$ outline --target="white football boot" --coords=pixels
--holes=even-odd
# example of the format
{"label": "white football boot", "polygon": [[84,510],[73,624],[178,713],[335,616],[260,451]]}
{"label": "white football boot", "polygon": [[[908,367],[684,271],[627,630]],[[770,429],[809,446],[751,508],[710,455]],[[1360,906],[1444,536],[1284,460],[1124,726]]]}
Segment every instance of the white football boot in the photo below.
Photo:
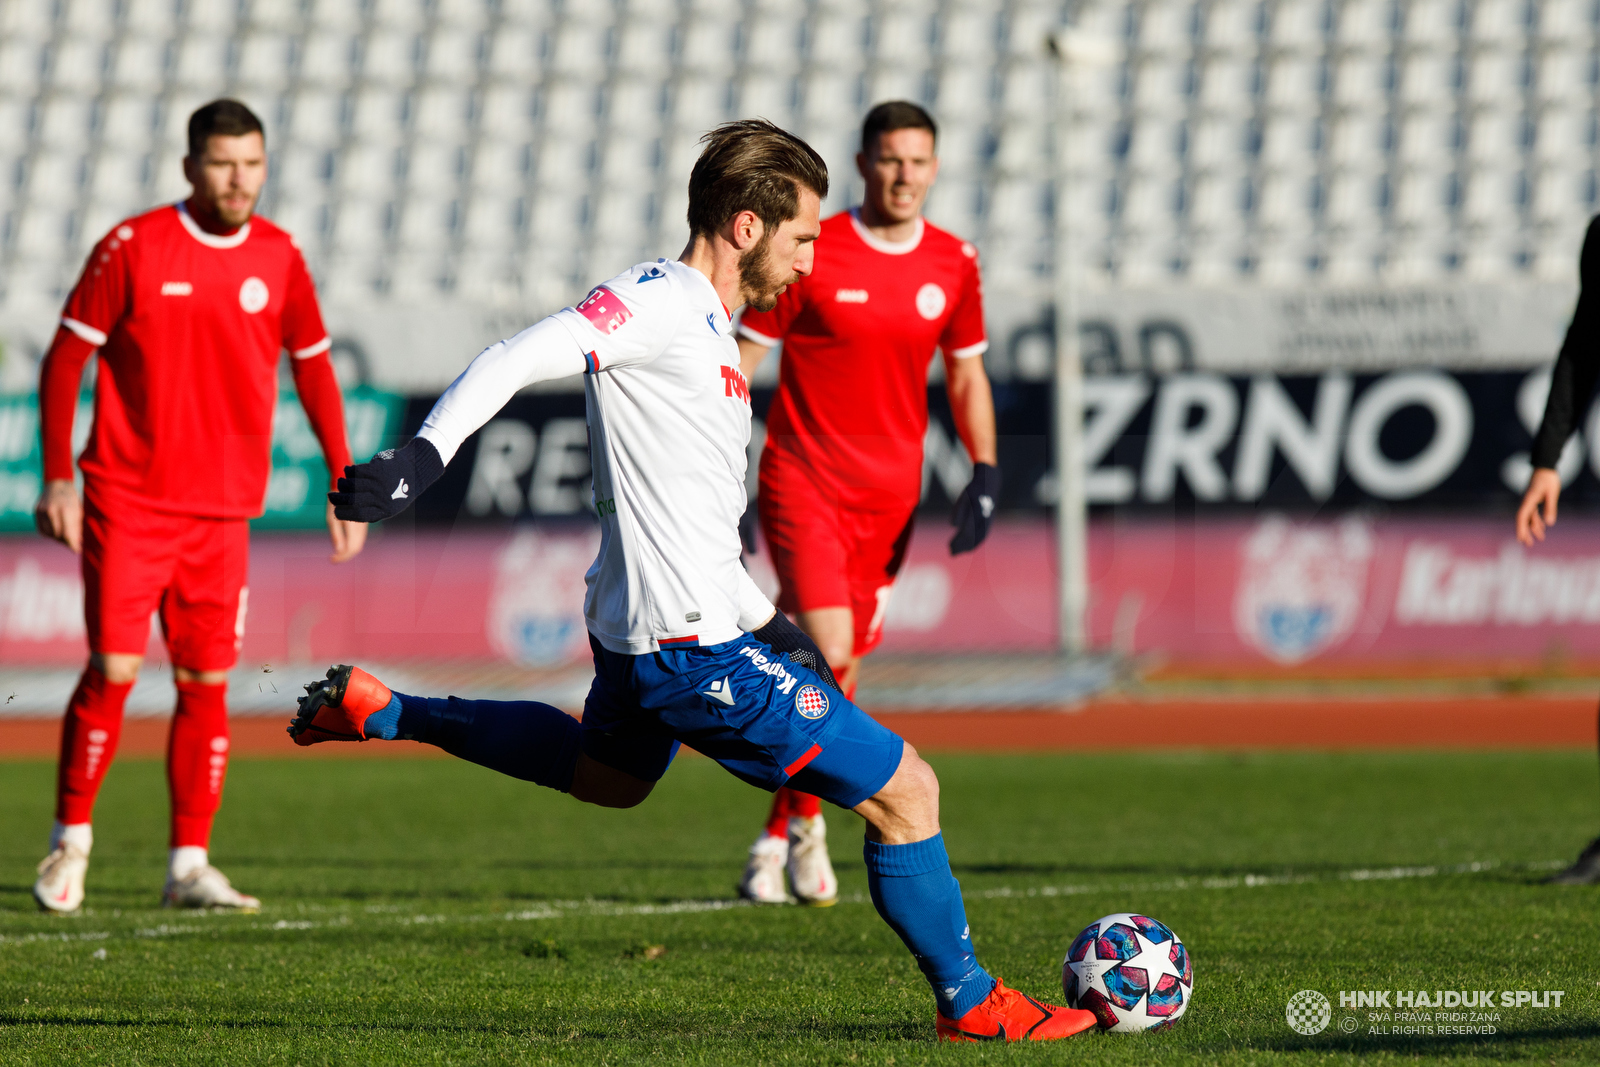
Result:
{"label": "white football boot", "polygon": [[73,844],[60,844],[38,866],[39,877],[33,886],[33,895],[40,906],[49,911],[64,914],[74,912],[81,906],[85,893],[85,881],[89,858],[86,852]]}
{"label": "white football boot", "polygon": [[748,862],[739,884],[739,893],[744,898],[760,904],[786,904],[792,902],[785,888],[785,868],[789,855],[789,841],[784,838],[771,837],[764,833],[750,848]]}
{"label": "white football boot", "polygon": [[820,813],[809,818],[791,816],[789,820],[787,870],[790,887],[795,897],[803,904],[814,907],[828,907],[837,903],[838,884],[827,849],[825,820]]}
{"label": "white football boot", "polygon": [[174,879],[169,875],[163,894],[163,907],[230,909],[245,912],[259,911],[261,905],[259,899],[241,893],[232,887],[227,877],[216,868],[208,864],[197,868],[181,878]]}

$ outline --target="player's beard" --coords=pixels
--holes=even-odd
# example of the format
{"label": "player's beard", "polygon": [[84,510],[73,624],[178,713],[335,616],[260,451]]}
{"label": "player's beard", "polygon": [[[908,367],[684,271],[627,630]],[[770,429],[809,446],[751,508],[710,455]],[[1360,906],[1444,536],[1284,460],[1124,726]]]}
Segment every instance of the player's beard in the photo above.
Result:
{"label": "player's beard", "polygon": [[232,205],[226,204],[220,199],[211,205],[216,216],[226,227],[237,228],[251,220],[258,197],[251,197],[241,205],[236,204]]}
{"label": "player's beard", "polygon": [[770,311],[776,304],[779,291],[798,280],[799,276],[795,273],[781,280],[773,277],[770,252],[770,239],[773,231],[769,230],[757,245],[742,254],[738,262],[741,286],[746,296],[746,305],[759,312]]}

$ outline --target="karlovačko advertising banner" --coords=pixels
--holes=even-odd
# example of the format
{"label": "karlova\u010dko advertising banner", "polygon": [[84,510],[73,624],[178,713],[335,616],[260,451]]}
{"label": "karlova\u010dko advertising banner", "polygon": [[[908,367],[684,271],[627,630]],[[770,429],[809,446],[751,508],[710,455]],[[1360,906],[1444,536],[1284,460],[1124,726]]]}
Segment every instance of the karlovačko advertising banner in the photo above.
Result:
{"label": "karlova\u010dko advertising banner", "polygon": [[[1086,379],[1085,441],[1089,504],[1103,512],[1163,514],[1247,511],[1265,507],[1305,512],[1348,508],[1511,510],[1528,482],[1528,454],[1548,390],[1549,370],[1452,372],[1412,368],[1383,373],[1231,376],[1212,373],[1102,375]],[[520,394],[465,444],[442,478],[416,505],[414,521],[427,524],[584,515],[590,509],[590,470],[581,394]],[[1038,511],[1054,503],[1051,387],[1045,383],[996,384],[1003,511]],[[931,511],[945,511],[970,478],[970,463],[956,435],[942,386],[928,391],[931,420],[925,440],[923,503]],[[1589,409],[1561,460],[1568,508],[1600,503],[1600,409],[1599,405]],[[749,489],[753,494],[771,390],[755,390]],[[404,432],[416,431],[434,399],[418,396],[409,403]]]}
{"label": "karlova\u010dko advertising banner", "polygon": [[[252,523],[255,529],[291,530],[320,528],[325,524],[325,493],[329,480],[321,449],[293,389],[281,389],[274,419],[271,472],[264,502],[265,513]],[[32,531],[33,511],[43,482],[36,393],[0,394],[0,532]],[[405,406],[403,397],[364,385],[344,390],[346,427],[353,455],[361,459],[388,445],[400,426]],[[92,393],[81,395],[74,423],[74,455],[86,444],[93,417]]]}
{"label": "karlova\u010dko advertising banner", "polygon": [[[1600,661],[1600,518],[1564,517],[1544,544],[1529,550],[1515,543],[1506,517],[1444,519],[1353,513],[1334,518],[1295,518],[1279,514],[1198,519],[1101,518],[1090,525],[1090,633],[1094,646],[1182,661],[1265,666],[1495,662]],[[454,530],[380,529],[354,562],[330,565],[325,535],[260,536],[253,539],[243,662],[271,663],[495,661],[537,668],[581,662],[590,656],[582,610],[585,571],[599,545],[596,523],[582,521]],[[1055,648],[1055,575],[1052,527],[1040,517],[1003,517],[980,550],[952,559],[944,521],[922,518],[885,614],[885,653],[1042,652]],[[12,665],[79,663],[85,653],[78,558],[37,536],[0,538],[0,662]],[[760,552],[746,561],[759,585],[776,592],[768,557]],[[165,659],[154,628],[150,656]]]}

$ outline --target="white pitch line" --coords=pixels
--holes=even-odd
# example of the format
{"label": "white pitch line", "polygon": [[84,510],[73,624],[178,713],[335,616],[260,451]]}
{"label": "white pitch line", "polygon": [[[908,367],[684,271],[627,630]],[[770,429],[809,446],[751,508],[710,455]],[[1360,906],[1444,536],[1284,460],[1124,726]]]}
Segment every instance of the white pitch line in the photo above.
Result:
{"label": "white pitch line", "polygon": [[[1186,878],[1140,883],[1060,885],[1024,888],[996,887],[965,892],[968,899],[1014,899],[1045,898],[1116,892],[1126,893],[1248,889],[1322,883],[1390,881],[1481,873],[1494,869],[1550,870],[1567,866],[1564,860],[1517,864],[1483,861],[1452,865],[1352,869],[1324,874],[1250,874],[1222,877]],[[377,904],[366,909],[379,925],[409,926],[541,921],[594,916],[648,916],[707,913],[757,907],[746,900],[686,900],[647,904],[628,904],[591,900],[550,901],[523,910],[459,915],[431,914],[393,914],[395,907]],[[153,939],[239,929],[235,926],[215,927],[199,923],[163,924],[122,934],[106,931],[0,935],[0,946],[53,941],[99,941],[124,938]],[[244,929],[278,932],[305,931],[355,925],[356,920],[346,913],[329,920],[298,920],[252,921]],[[840,904],[865,904],[870,898],[860,893],[839,897]]]}

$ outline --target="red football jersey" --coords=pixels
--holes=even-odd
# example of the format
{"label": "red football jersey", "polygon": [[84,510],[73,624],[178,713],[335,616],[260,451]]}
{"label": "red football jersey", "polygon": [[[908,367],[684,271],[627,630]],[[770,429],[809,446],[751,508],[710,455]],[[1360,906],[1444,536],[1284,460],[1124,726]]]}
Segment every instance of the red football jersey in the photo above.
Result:
{"label": "red football jersey", "polygon": [[[771,312],[747,310],[740,323],[740,334],[764,345],[783,341],[780,383],[767,417],[767,447],[790,455],[826,481],[852,506],[872,507],[874,499],[896,508],[920,499],[924,439],[928,418],[926,393],[928,372],[936,347],[958,358],[979,357],[987,348],[977,253],[970,243],[919,219],[916,237],[896,244],[875,237],[850,210],[823,221],[812,274],[786,289]],[[880,498],[885,492],[896,498],[892,504]]]}
{"label": "red football jersey", "polygon": [[[179,203],[122,222],[97,244],[63,311],[62,325],[99,350],[93,431],[79,462],[86,477],[134,494],[159,510],[223,517],[252,517],[261,514],[269,474],[279,354],[284,347],[301,361],[327,352],[330,342],[304,260],[288,233],[258,215],[228,237],[206,233]],[[348,453],[329,459],[348,463]],[[334,435],[343,444],[342,424]]]}

